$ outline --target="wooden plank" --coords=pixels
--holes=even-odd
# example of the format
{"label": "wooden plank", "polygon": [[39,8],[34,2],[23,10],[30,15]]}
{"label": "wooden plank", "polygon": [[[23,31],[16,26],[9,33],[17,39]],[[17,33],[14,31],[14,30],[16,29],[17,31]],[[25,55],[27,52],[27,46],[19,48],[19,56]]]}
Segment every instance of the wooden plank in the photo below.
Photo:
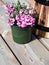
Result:
{"label": "wooden plank", "polygon": [[0,65],[20,65],[13,55],[9,49],[6,45],[4,41],[3,41],[1,37],[0,38]]}
{"label": "wooden plank", "polygon": [[[33,34],[33,39],[35,39],[31,42],[29,44],[30,47],[29,48],[31,47],[32,51],[33,49],[32,53],[34,51],[39,58],[40,58],[41,62],[46,64],[47,65],[48,64],[49,65],[49,51],[47,51],[47,49],[41,44],[39,40],[38,41],[34,35]],[[9,36],[12,38],[10,34],[12,33],[8,33],[6,37],[7,40],[9,39],[8,35]],[[28,49],[28,45],[27,44],[27,48],[25,44],[24,46],[27,51],[28,54],[28,50],[26,49]],[[47,44],[48,43],[48,39],[47,39],[43,39],[46,41],[47,40]],[[29,55],[31,52],[31,50],[29,50]],[[31,56],[33,58],[34,57],[35,57],[33,53],[32,55],[33,55],[33,57]],[[12,41],[12,40],[11,39],[10,43]],[[34,59],[30,59],[33,60],[34,60]],[[42,39],[41,37],[40,39]],[[14,42],[12,42],[12,43],[13,43]],[[11,46],[11,45],[10,44],[10,46]],[[7,38],[8,37],[8,39]],[[9,41],[8,41],[8,42],[9,42]]]}
{"label": "wooden plank", "polygon": [[49,39],[43,38],[38,39],[40,40],[40,41],[47,49],[49,52]]}
{"label": "wooden plank", "polygon": [[[35,40],[33,40],[33,42],[29,44],[32,49],[34,52],[40,59],[45,65],[49,65],[49,51],[43,46],[39,40],[36,40],[38,39],[34,36],[33,36]],[[49,39],[45,39],[44,37],[43,41],[45,41],[45,42],[42,42],[45,43],[46,41],[47,45],[49,42],[48,43]],[[43,38],[38,38],[41,39]]]}
{"label": "wooden plank", "polygon": [[[4,37],[5,39],[8,43],[11,48],[20,61],[21,61],[22,65],[40,65],[38,64],[43,65],[44,65],[43,62],[41,62],[34,52],[28,49],[28,46],[30,48],[28,43],[27,46],[25,45],[16,44],[13,40],[11,34],[12,33],[9,33]],[[32,56],[31,54],[32,52]],[[9,40],[9,38],[10,38],[10,39]],[[15,49],[16,49],[16,50],[15,51]],[[31,51],[31,52],[30,53],[30,51]],[[24,63],[24,61],[25,61],[25,62]],[[28,64],[28,62],[29,62],[29,63]]]}

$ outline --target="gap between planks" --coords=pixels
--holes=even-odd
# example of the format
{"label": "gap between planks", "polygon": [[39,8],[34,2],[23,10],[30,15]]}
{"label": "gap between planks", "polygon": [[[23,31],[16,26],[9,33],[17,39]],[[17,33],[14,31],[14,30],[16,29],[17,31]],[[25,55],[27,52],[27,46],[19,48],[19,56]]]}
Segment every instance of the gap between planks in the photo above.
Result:
{"label": "gap between planks", "polygon": [[1,55],[0,60],[1,61],[0,64],[3,65],[12,65],[10,64],[15,65],[20,65],[16,59],[13,55],[12,53],[7,46],[1,36],[1,33],[0,36],[0,57]]}
{"label": "gap between planks", "polygon": [[[9,39],[8,41],[7,38],[5,38],[6,36],[4,38],[5,38],[5,40],[8,42],[8,44],[13,51],[15,55],[17,55],[18,58],[21,61],[22,65],[39,65],[40,64],[40,65],[44,65],[45,64],[40,61],[40,60],[32,50],[28,50],[31,49],[28,44],[27,45],[18,45],[16,43],[13,43],[13,40],[12,41]],[[26,49],[25,49],[25,46],[26,46]],[[22,53],[22,51],[24,52]],[[33,60],[33,62],[31,60]],[[16,48],[14,49],[14,48]],[[23,48],[21,49],[21,48]],[[15,49],[17,49],[15,50]],[[30,51],[32,51],[30,52]],[[25,54],[27,54],[25,55]],[[23,55],[21,56],[21,55]],[[26,61],[24,62],[24,61]],[[12,44],[11,44],[12,43]],[[29,48],[29,49],[28,48]],[[19,52],[18,52],[19,51]],[[21,51],[21,52],[20,52]],[[32,54],[31,53],[32,53]],[[29,62],[29,63],[28,63]]]}
{"label": "gap between planks", "polygon": [[[48,42],[45,41],[44,38],[38,37],[35,35],[34,35],[37,39],[38,40],[39,40],[44,47],[49,51],[49,46]],[[7,36],[6,35],[9,31],[10,30],[5,30],[2,34],[3,37]]]}
{"label": "gap between planks", "polygon": [[[19,60],[10,47],[3,37],[5,36],[3,34],[3,36],[0,34],[1,37],[5,43],[12,53],[17,61],[18,61],[20,65],[22,65],[20,61]],[[7,33],[7,32],[6,31],[6,33]]]}
{"label": "gap between planks", "polygon": [[[40,41],[42,45],[49,51],[49,39],[43,38],[40,37],[35,35],[35,36],[39,41],[39,43]],[[48,41],[48,42],[47,43],[47,41]]]}

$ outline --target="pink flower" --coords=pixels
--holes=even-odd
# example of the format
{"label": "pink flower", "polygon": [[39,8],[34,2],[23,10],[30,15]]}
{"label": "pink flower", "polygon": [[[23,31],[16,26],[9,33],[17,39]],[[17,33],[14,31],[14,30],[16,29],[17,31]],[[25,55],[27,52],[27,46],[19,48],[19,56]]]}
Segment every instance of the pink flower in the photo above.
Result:
{"label": "pink flower", "polygon": [[21,24],[18,20],[17,23],[18,27],[22,26],[21,25]]}
{"label": "pink flower", "polygon": [[26,14],[25,18],[26,25],[34,26],[33,25],[35,22],[35,18],[31,17],[33,16],[27,15]]}
{"label": "pink flower", "polygon": [[11,6],[13,5],[7,5],[5,6],[4,6],[7,11],[9,12],[13,12],[15,9],[15,8]]}
{"label": "pink flower", "polygon": [[35,18],[31,17],[30,20],[32,23],[35,23]]}
{"label": "pink flower", "polygon": [[28,22],[30,21],[30,15],[26,15],[25,17],[25,21]]}
{"label": "pink flower", "polygon": [[11,13],[10,16],[13,17],[14,17],[14,13]]}
{"label": "pink flower", "polygon": [[32,8],[30,11],[29,9],[29,14],[34,14],[34,12]]}
{"label": "pink flower", "polygon": [[33,24],[30,26],[34,26],[35,24],[35,18],[31,17],[30,22]]}
{"label": "pink flower", "polygon": [[14,26],[13,25],[15,21],[15,19],[14,18],[10,18],[8,21],[8,23],[10,26]]}
{"label": "pink flower", "polygon": [[[14,5],[14,7],[10,4],[4,6],[6,10],[6,15],[9,16],[9,20],[8,20],[8,23],[10,26],[13,26],[14,25],[18,26],[18,27],[24,28],[28,26],[33,26],[35,24],[35,18],[32,17],[32,14],[36,13],[35,10],[32,9],[28,11],[28,9],[27,8],[25,9],[25,8],[22,9],[20,8],[20,11],[18,11],[17,7]],[[18,13],[17,12],[18,12]],[[17,15],[16,15],[17,14]]]}
{"label": "pink flower", "polygon": [[19,12],[19,14],[24,14],[22,13],[27,14],[28,14],[28,10],[26,9],[21,9]]}
{"label": "pink flower", "polygon": [[28,26],[29,24],[29,26],[33,26],[35,22],[35,17],[34,19],[31,15],[19,14],[16,16],[17,24],[18,26],[24,28]]}
{"label": "pink flower", "polygon": [[26,9],[24,9],[24,14],[28,14],[28,10]]}
{"label": "pink flower", "polygon": [[22,14],[20,17],[20,21],[24,21],[25,19],[25,14]]}
{"label": "pink flower", "polygon": [[25,18],[26,25],[31,25],[30,22],[30,15],[26,15]]}
{"label": "pink flower", "polygon": [[14,15],[15,9],[16,8],[12,7],[12,5],[4,5],[4,7],[6,11],[5,10],[6,16],[10,16],[13,17]]}
{"label": "pink flower", "polygon": [[28,14],[28,10],[26,9],[24,9],[24,14]]}
{"label": "pink flower", "polygon": [[5,4],[4,6],[5,10],[8,10],[7,6]]}
{"label": "pink flower", "polygon": [[27,27],[27,25],[25,24],[21,24],[22,29],[23,28]]}
{"label": "pink flower", "polygon": [[25,11],[23,9],[20,9],[19,14],[21,14]]}
{"label": "pink flower", "polygon": [[12,12],[13,10],[13,9],[11,5],[8,5],[6,6],[9,12]]}
{"label": "pink flower", "polygon": [[16,17],[18,27],[22,27],[23,28],[27,26],[25,20],[25,14],[20,14],[17,16]]}
{"label": "pink flower", "polygon": [[16,14],[16,20],[19,21],[20,17],[19,13],[17,16]]}
{"label": "pink flower", "polygon": [[8,16],[9,16],[10,13],[7,11],[5,11],[7,17]]}
{"label": "pink flower", "polygon": [[18,27],[24,28],[28,26],[33,26],[35,23],[35,18],[34,18],[30,15],[23,14],[19,14],[17,15],[16,16],[16,21],[17,19],[16,25],[17,23]]}
{"label": "pink flower", "polygon": [[24,21],[25,17],[25,15],[23,14],[20,14],[16,15],[16,20],[19,21]]}
{"label": "pink flower", "polygon": [[21,22],[21,27],[23,28],[27,27],[26,22],[24,21]]}

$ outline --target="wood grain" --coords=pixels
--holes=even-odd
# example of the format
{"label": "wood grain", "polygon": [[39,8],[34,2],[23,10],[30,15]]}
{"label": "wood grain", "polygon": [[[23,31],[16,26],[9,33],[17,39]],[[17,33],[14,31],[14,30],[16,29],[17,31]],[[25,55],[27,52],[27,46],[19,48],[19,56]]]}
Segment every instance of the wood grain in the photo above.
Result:
{"label": "wood grain", "polygon": [[[28,45],[30,44],[25,45],[21,45],[14,42],[10,33],[8,33],[7,36],[4,37],[5,39],[8,43],[13,51],[20,61],[21,61],[22,65],[38,65],[41,64],[39,65],[44,65],[36,55],[33,51],[29,50],[30,47]],[[9,38],[10,38],[10,39],[9,40]],[[28,47],[29,47],[29,48],[28,49]],[[31,54],[30,55],[30,53],[31,53]],[[35,56],[34,57],[34,55],[35,55]],[[24,63],[24,61],[25,61],[25,62]]]}
{"label": "wood grain", "polygon": [[19,65],[18,61],[17,61],[11,52],[8,48],[5,43],[0,36],[0,65]]}

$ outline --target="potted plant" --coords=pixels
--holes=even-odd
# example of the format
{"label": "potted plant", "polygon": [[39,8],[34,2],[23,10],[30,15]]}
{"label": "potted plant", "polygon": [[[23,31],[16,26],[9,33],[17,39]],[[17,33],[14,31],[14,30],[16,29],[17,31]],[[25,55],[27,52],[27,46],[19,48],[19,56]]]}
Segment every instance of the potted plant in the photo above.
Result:
{"label": "potted plant", "polygon": [[6,15],[8,15],[9,16],[8,21],[8,23],[11,27],[13,39],[16,43],[23,44],[30,42],[31,38],[31,27],[34,26],[35,22],[35,18],[34,17],[35,11],[33,9],[27,8],[27,7],[24,3],[22,4],[18,1],[15,5],[15,3],[11,5],[12,4],[6,4],[5,7],[6,11]]}

